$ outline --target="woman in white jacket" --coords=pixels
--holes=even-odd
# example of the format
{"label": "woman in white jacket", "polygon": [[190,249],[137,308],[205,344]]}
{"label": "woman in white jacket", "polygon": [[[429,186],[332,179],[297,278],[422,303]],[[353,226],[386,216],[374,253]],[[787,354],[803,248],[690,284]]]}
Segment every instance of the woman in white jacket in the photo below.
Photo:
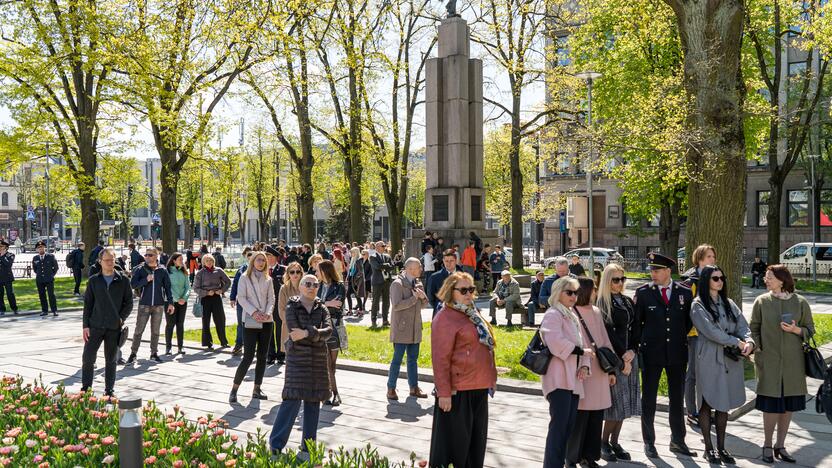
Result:
{"label": "woman in white jacket", "polygon": [[237,402],[237,391],[253,360],[256,352],[257,360],[255,370],[255,383],[252,398],[266,400],[267,396],[261,392],[261,385],[266,365],[266,356],[274,326],[272,312],[275,302],[274,290],[272,284],[272,279],[267,271],[267,260],[264,252],[259,251],[251,255],[247,269],[239,281],[236,299],[238,304],[242,307],[244,322],[244,354],[236,372],[229,400],[232,404]]}

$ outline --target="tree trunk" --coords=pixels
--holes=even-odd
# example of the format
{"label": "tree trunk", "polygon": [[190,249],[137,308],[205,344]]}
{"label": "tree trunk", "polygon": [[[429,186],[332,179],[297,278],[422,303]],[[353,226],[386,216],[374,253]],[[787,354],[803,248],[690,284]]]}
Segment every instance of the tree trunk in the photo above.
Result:
{"label": "tree trunk", "polygon": [[299,184],[298,207],[301,244],[309,244],[314,247],[315,239],[314,210],[314,199],[312,181],[312,172],[311,167],[308,168],[300,167],[298,180]]}
{"label": "tree trunk", "polygon": [[520,123],[520,92],[514,92],[511,134],[511,144],[509,156],[510,160],[511,194],[512,201],[511,210],[511,242],[513,251],[511,268],[522,270],[524,266],[523,257],[523,176],[520,166],[520,146],[521,142]]}
{"label": "tree trunk", "polygon": [[173,164],[174,151],[167,150],[160,152],[162,163],[160,174],[161,184],[160,199],[161,197],[161,214],[160,212],[161,225],[162,251],[169,254],[177,251],[177,230],[176,199],[179,176],[177,172],[173,172],[168,168]]}
{"label": "tree trunk", "polygon": [[[93,249],[98,243],[98,237],[100,226],[100,221],[97,209],[97,203],[94,192],[87,190],[81,190],[80,195],[81,221],[80,220],[81,234],[81,238],[85,245],[88,246],[85,250],[85,260],[84,264],[88,266],[95,261],[89,257]],[[89,269],[84,267],[83,275],[87,276]]]}
{"label": "tree trunk", "polygon": [[688,125],[693,134],[693,142],[685,156],[692,175],[688,190],[689,206],[686,249],[688,260],[696,246],[702,243],[712,244],[718,253],[720,264],[729,280],[729,292],[736,303],[741,303],[741,259],[747,171],[743,127],[743,105],[745,90],[740,67],[740,51],[743,29],[744,9],[742,0],[713,0],[706,2],[698,1],[666,0],[676,13],[684,55],[684,84],[691,101],[688,111]]}
{"label": "tree trunk", "polygon": [[680,207],[679,199],[674,197],[674,202],[672,203],[666,200],[662,202],[660,210],[659,233],[659,238],[661,250],[664,254],[675,260],[675,256],[678,249],[681,226],[681,220],[679,215]]}
{"label": "tree trunk", "polygon": [[778,264],[780,261],[779,256],[780,250],[781,203],[783,191],[784,178],[779,171],[775,172],[773,170],[769,180],[769,186],[770,194],[768,204],[768,212],[766,216],[767,226],[767,262],[769,265]]}

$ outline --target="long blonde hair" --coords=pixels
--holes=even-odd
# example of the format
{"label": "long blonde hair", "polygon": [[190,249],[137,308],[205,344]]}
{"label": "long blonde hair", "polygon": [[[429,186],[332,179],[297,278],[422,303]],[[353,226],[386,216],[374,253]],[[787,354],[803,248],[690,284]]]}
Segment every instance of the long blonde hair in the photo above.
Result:
{"label": "long blonde hair", "polygon": [[602,314],[603,318],[606,323],[612,323],[612,311],[613,307],[612,300],[612,280],[614,273],[620,272],[621,274],[625,274],[626,272],[622,266],[614,263],[609,263],[604,269],[601,275],[600,283],[598,289],[596,303]]}
{"label": "long blonde hair", "polygon": [[249,258],[247,270],[244,274],[250,279],[254,273],[254,270],[256,270],[255,262],[258,257],[262,256],[265,262],[265,266],[262,273],[266,276],[268,275],[268,261],[266,255],[263,251],[253,251]]}

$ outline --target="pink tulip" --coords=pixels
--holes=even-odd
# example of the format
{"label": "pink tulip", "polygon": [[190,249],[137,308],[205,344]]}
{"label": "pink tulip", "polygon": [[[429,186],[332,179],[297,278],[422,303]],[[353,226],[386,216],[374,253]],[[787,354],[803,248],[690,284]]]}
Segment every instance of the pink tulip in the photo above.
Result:
{"label": "pink tulip", "polygon": [[15,428],[8,430],[5,434],[6,437],[16,437],[21,433],[22,429],[19,427],[15,427]]}
{"label": "pink tulip", "polygon": [[103,464],[110,464],[114,463],[115,459],[115,456],[111,454],[109,454],[103,458],[102,461]]}
{"label": "pink tulip", "polygon": [[227,458],[227,454],[225,453],[219,453],[216,455],[216,459],[219,461],[223,461]]}
{"label": "pink tulip", "polygon": [[43,455],[39,454],[37,455],[35,455],[33,459],[33,463],[40,463],[43,461],[44,457]]}
{"label": "pink tulip", "polygon": [[114,443],[115,439],[113,436],[107,436],[102,439],[102,445],[106,445],[104,446],[110,445]]}
{"label": "pink tulip", "polygon": [[157,453],[158,456],[162,457],[167,455],[167,450],[164,448],[162,448],[158,450]]}
{"label": "pink tulip", "polygon": [[175,446],[171,448],[171,453],[174,455],[178,455],[180,452],[180,447],[176,446]]}
{"label": "pink tulip", "polygon": [[173,468],[184,468],[185,466],[185,462],[182,460],[177,460],[172,464]]}
{"label": "pink tulip", "polygon": [[148,457],[144,460],[145,464],[153,464],[156,462],[156,458],[155,456],[152,456]]}

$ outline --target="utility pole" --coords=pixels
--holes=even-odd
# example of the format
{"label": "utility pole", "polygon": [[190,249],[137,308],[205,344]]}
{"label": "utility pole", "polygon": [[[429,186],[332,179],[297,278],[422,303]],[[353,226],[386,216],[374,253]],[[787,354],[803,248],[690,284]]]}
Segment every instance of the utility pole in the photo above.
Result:
{"label": "utility pole", "polygon": [[589,142],[589,157],[586,166],[587,196],[588,208],[588,239],[590,255],[589,271],[594,273],[595,266],[594,259],[593,214],[593,191],[592,168],[594,147],[593,143],[592,98],[592,91],[593,81],[601,77],[601,73],[590,71],[585,71],[574,75],[578,78],[585,80],[587,84],[588,98],[588,106],[587,125],[590,133]]}
{"label": "utility pole", "polygon": [[49,164],[49,142],[46,142],[45,155],[45,161],[46,159],[45,168],[46,194],[45,221],[45,224],[47,240],[46,239],[47,251],[50,244],[51,231],[50,216],[49,212],[50,204],[50,187]]}

